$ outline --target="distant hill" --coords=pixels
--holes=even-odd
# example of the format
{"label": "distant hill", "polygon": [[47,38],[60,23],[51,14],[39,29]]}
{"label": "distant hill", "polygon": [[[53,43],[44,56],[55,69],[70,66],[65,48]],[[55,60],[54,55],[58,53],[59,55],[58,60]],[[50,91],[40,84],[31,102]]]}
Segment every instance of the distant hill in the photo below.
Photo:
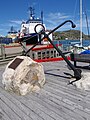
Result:
{"label": "distant hill", "polygon": [[[80,38],[80,31],[78,30],[69,30],[65,31],[61,31],[63,32],[58,31],[53,33],[53,37],[55,37],[52,39],[57,40],[66,40],[64,39],[71,40],[79,40]],[[87,39],[85,40],[90,39],[90,36],[86,35],[83,33],[82,34],[83,39]]]}

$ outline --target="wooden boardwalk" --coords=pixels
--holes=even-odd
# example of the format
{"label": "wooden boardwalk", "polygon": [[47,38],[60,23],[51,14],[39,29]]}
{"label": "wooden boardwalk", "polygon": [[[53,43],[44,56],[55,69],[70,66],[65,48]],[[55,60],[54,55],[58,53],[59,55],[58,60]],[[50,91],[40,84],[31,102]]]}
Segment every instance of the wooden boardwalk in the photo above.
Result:
{"label": "wooden boardwalk", "polygon": [[45,71],[46,79],[46,83],[42,89],[37,93],[30,93],[24,96],[19,96],[13,93],[5,91],[3,86],[1,82],[2,78],[2,74],[5,68],[5,64],[4,66],[0,66],[0,120],[90,120],[90,92],[86,91],[82,91],[76,88],[72,85],[68,85],[69,77],[64,74],[64,72],[68,72],[73,74],[73,72],[67,69],[66,64],[64,61],[61,61],[57,62],[49,62],[43,63]]}

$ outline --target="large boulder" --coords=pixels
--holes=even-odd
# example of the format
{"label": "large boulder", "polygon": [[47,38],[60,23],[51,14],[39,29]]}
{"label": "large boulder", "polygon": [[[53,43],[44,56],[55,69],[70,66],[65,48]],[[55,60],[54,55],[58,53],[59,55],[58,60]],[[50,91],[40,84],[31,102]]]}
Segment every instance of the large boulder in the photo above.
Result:
{"label": "large boulder", "polygon": [[36,91],[40,90],[41,86],[42,88],[45,82],[45,76],[43,68],[43,65],[34,61],[29,57],[25,56],[18,56],[16,57],[11,61],[8,63],[2,77],[3,77],[2,82],[3,83],[6,90],[15,92],[16,93],[20,95],[24,95],[31,91]]}

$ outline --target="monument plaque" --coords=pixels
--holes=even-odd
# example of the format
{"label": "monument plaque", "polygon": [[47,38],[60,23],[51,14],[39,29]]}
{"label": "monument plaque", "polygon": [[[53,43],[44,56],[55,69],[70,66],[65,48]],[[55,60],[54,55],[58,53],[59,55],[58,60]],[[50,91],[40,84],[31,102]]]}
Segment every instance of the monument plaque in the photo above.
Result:
{"label": "monument plaque", "polygon": [[11,68],[15,70],[19,64],[23,61],[23,59],[17,58],[7,67],[10,68]]}

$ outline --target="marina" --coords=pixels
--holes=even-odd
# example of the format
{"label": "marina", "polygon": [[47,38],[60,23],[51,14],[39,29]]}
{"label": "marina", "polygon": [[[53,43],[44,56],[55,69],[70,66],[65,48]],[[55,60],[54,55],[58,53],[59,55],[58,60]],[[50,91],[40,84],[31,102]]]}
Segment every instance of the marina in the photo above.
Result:
{"label": "marina", "polygon": [[[64,18],[65,21],[63,22],[53,29],[47,29],[44,23],[43,10],[40,14],[40,17],[38,17],[33,6],[28,9],[29,14],[29,18],[27,20],[23,20],[18,31],[12,26],[8,33],[7,37],[1,37],[0,40],[0,120],[90,120],[90,80],[89,82],[90,76],[90,63],[89,54],[83,54],[86,50],[89,51],[90,43],[89,37],[85,36],[85,38],[89,38],[87,40],[83,40],[82,23],[82,12],[83,14],[82,5],[82,0],[79,1],[80,13],[80,31],[73,31],[76,37],[72,37],[71,33],[68,37],[64,37],[64,32],[61,37],[60,33],[53,34],[66,23],[70,23],[72,29],[78,25],[69,19],[67,20]],[[51,12],[51,16],[47,15],[53,19],[51,20],[47,19],[46,23],[51,22],[52,26],[55,25],[54,20],[57,14]],[[58,13],[60,19],[63,19],[63,14]],[[83,51],[79,51],[82,47]],[[77,37],[77,40],[72,39]],[[48,9],[45,8],[46,12]],[[13,22],[18,22],[17,20]],[[66,30],[68,28],[68,24],[67,26]],[[58,24],[59,18],[57,22]],[[80,36],[76,35],[80,34]],[[56,38],[60,38],[59,40]],[[88,31],[89,34],[89,28]],[[55,40],[53,38],[57,39]],[[53,1],[52,4],[53,6]],[[75,5],[76,7],[76,2]],[[74,13],[75,15],[75,10]],[[88,24],[88,19],[87,22]]]}

